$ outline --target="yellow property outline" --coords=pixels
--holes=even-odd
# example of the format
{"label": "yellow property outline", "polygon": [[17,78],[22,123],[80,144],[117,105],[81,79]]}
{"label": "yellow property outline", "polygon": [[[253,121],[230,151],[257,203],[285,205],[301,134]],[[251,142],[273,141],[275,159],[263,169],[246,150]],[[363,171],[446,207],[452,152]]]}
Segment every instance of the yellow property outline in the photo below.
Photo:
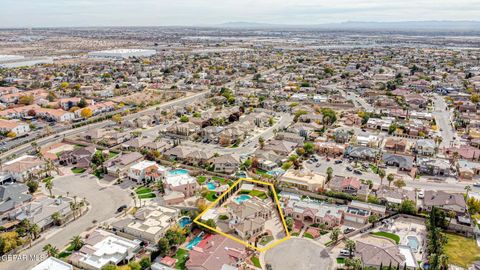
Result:
{"label": "yellow property outline", "polygon": [[[274,185],[270,183],[256,180],[245,178],[241,178],[235,182],[232,186],[216,199],[213,203],[209,204],[207,208],[194,219],[195,223],[228,238],[251,248],[260,252],[264,252],[273,247],[291,238],[290,232],[288,230],[285,219],[278,200],[277,194],[275,190]],[[218,202],[236,186],[240,184],[243,181],[250,182],[258,184],[265,185],[270,187],[274,196],[276,205],[280,215],[283,226],[285,230],[287,236],[279,240],[275,241],[266,247],[262,248],[255,247],[247,242],[219,230],[211,227],[199,221],[201,217],[210,209],[214,207]]]}

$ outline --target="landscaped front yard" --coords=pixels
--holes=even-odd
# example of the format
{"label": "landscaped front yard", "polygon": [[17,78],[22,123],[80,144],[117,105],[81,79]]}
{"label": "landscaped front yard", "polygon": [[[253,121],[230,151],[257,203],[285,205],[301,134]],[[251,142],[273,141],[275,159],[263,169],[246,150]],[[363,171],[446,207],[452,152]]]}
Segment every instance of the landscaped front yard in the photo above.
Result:
{"label": "landscaped front yard", "polygon": [[187,260],[188,260],[188,251],[184,249],[178,249],[174,257],[177,261],[176,265],[175,265],[177,269],[181,269],[181,270],[185,269],[185,265]]}
{"label": "landscaped front yard", "polygon": [[259,242],[260,245],[264,246],[270,242],[274,239],[273,236],[267,235],[269,236],[266,236],[262,237],[260,241]]}
{"label": "landscaped front yard", "polygon": [[445,252],[449,259],[449,263],[465,268],[467,268],[475,261],[480,260],[480,247],[477,247],[476,240],[453,234],[446,233],[446,236],[448,240],[447,244],[444,247]]}
{"label": "landscaped front yard", "polygon": [[152,192],[151,188],[147,187],[140,187],[136,189],[135,192],[137,194],[138,198],[143,199],[155,198],[156,197],[155,193]]}
{"label": "landscaped front yard", "polygon": [[392,233],[386,232],[373,232],[372,235],[374,235],[383,237],[391,239],[395,241],[397,245],[400,241],[400,237],[397,235]]}
{"label": "landscaped front yard", "polygon": [[257,190],[253,190],[249,191],[245,190],[243,190],[238,193],[240,194],[247,194],[253,197],[257,197],[261,199],[266,199],[268,197],[265,192]]}
{"label": "landscaped front yard", "polygon": [[251,260],[255,267],[261,268],[260,261],[259,263],[259,258],[255,256],[253,256],[252,255]]}
{"label": "landscaped front yard", "polygon": [[217,198],[216,192],[214,191],[208,191],[210,192],[206,193],[205,198],[206,199],[211,202],[215,201]]}

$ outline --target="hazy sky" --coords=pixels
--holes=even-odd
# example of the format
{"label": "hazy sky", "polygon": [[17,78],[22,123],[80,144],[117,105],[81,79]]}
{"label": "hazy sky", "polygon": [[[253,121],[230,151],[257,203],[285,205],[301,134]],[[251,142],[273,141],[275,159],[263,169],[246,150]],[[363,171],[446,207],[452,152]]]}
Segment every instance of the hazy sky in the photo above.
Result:
{"label": "hazy sky", "polygon": [[331,0],[327,1],[323,0],[0,0],[0,28],[9,27],[62,26],[150,26],[173,25],[210,25],[235,21],[242,21],[268,23],[297,24],[312,24],[351,21],[394,21],[417,20],[480,20],[480,0]]}

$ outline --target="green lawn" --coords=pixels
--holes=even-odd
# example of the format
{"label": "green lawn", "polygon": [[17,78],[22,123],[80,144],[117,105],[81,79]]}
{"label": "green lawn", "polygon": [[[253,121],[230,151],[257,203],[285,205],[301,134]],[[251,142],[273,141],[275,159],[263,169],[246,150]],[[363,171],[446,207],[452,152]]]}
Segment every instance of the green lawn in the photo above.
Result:
{"label": "green lawn", "polygon": [[345,258],[336,258],[337,263],[340,264],[344,264],[345,262]]}
{"label": "green lawn", "polygon": [[84,168],[72,168],[71,171],[76,174],[79,174],[84,172],[87,170]]}
{"label": "green lawn", "polygon": [[303,235],[303,237],[313,239],[315,238],[309,233],[305,232]]}
{"label": "green lawn", "polygon": [[258,257],[254,256],[253,257],[252,255],[251,260],[255,267],[261,268],[261,267]]}
{"label": "green lawn", "polygon": [[295,232],[291,233],[291,236],[298,236],[299,234],[299,232]]}
{"label": "green lawn", "polygon": [[150,193],[153,191],[150,188],[146,187],[140,187],[138,188],[134,191],[138,194],[143,194]]}
{"label": "green lawn", "polygon": [[185,266],[186,262],[188,259],[188,251],[184,249],[178,249],[174,257],[176,260],[177,258],[176,268],[179,269],[183,270],[186,269]]}
{"label": "green lawn", "polygon": [[109,154],[108,159],[110,159],[118,155],[119,153],[118,152],[110,151],[109,150]]}
{"label": "green lawn", "polygon": [[228,181],[227,180],[223,178],[217,176],[213,176],[212,179],[213,180],[218,182],[223,185],[224,184]]}
{"label": "green lawn", "polygon": [[197,181],[199,184],[203,184],[207,179],[207,177],[205,176],[199,176],[197,177]]}
{"label": "green lawn", "polygon": [[400,237],[397,235],[392,233],[386,232],[373,232],[375,233],[371,233],[374,235],[388,238],[393,240],[397,243],[395,244],[399,244],[400,240]]}
{"label": "green lawn", "polygon": [[146,193],[142,194],[138,194],[138,198],[143,199],[147,199],[154,198],[157,196],[153,193]]}
{"label": "green lawn", "polygon": [[449,259],[449,263],[465,268],[467,268],[475,261],[480,260],[480,247],[478,247],[474,239],[468,238],[454,234],[447,233],[446,236],[448,240],[447,244],[444,247],[445,252]]}
{"label": "green lawn", "polygon": [[207,200],[212,202],[216,200],[217,199],[216,192],[214,191],[209,191],[205,197]]}
{"label": "green lawn", "polygon": [[273,236],[264,236],[264,238],[263,236],[259,242],[260,245],[264,246],[270,242],[274,239]]}
{"label": "green lawn", "polygon": [[253,197],[257,197],[261,199],[266,199],[268,197],[266,193],[262,191],[256,190],[249,191],[245,190],[241,190],[238,194],[247,194]]}

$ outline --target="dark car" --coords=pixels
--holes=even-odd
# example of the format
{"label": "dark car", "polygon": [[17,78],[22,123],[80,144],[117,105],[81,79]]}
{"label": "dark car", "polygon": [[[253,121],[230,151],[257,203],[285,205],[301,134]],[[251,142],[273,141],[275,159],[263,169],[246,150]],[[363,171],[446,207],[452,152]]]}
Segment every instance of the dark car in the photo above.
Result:
{"label": "dark car", "polygon": [[334,164],[335,163],[336,164],[340,164],[344,162],[341,160],[335,160]]}
{"label": "dark car", "polygon": [[352,168],[348,166],[348,167],[345,168],[349,171],[352,171],[353,169]]}
{"label": "dark car", "polygon": [[358,170],[354,170],[353,173],[358,175],[362,175],[362,172]]}
{"label": "dark car", "polygon": [[117,209],[117,213],[123,212],[127,207],[127,205],[123,205],[121,206]]}

